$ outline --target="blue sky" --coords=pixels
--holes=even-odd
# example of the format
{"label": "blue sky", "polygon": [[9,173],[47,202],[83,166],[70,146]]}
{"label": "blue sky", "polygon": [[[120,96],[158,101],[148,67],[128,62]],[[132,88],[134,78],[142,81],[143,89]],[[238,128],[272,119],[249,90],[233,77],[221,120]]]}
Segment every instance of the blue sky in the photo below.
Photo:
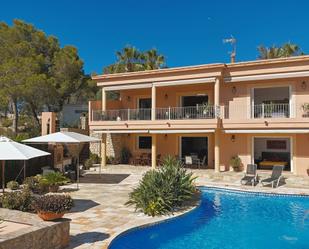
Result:
{"label": "blue sky", "polygon": [[108,0],[33,0],[23,1],[3,0],[1,4],[0,20],[11,24],[14,18],[20,19],[33,24],[50,35],[54,35],[59,38],[61,45],[73,45],[77,47],[80,55],[85,63],[85,71],[89,73],[93,72],[102,73],[102,67],[115,62],[115,52],[128,44],[133,45],[141,50],[156,48],[167,57],[167,65],[170,67],[230,61],[228,53],[231,49],[229,45],[223,44],[222,39],[233,35],[237,40],[237,61],[254,60],[257,56],[257,45],[262,44],[266,45],[279,44],[289,41],[299,44],[305,53],[309,51],[309,37],[308,33],[309,21],[308,15],[309,1],[266,0],[223,0],[219,1],[209,0],[158,0],[154,1],[140,0],[120,0],[116,1]]}

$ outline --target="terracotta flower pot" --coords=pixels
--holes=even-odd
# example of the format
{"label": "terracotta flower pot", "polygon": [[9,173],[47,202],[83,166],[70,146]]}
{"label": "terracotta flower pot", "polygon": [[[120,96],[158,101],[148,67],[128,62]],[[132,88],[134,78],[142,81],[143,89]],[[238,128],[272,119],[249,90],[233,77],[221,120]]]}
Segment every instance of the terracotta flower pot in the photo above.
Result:
{"label": "terracotta flower pot", "polygon": [[37,213],[39,217],[45,221],[50,221],[62,218],[64,214],[65,213],[56,213],[52,212],[38,211]]}

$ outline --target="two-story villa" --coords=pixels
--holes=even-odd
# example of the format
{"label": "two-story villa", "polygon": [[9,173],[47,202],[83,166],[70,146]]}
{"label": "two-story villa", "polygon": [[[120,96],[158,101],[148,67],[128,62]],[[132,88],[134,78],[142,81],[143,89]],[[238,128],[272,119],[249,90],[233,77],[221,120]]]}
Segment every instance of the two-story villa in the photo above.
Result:
{"label": "two-story villa", "polygon": [[[212,64],[127,73],[99,75],[92,77],[102,89],[102,101],[89,102],[89,122],[91,133],[96,133],[102,135],[101,153],[104,159],[107,152],[113,151],[116,157],[120,157],[120,150],[124,147],[129,149],[133,157],[138,157],[143,153],[151,153],[151,167],[156,167],[158,158],[167,155],[174,155],[181,158],[191,155],[198,158],[203,165],[201,167],[213,169],[217,172],[224,170],[229,170],[230,158],[238,154],[244,166],[250,163],[256,163],[259,169],[265,170],[270,169],[276,164],[283,164],[286,170],[298,175],[307,175],[309,170],[309,56],[300,56],[287,58],[243,62],[227,64]],[[108,91],[119,91],[119,100],[108,100],[106,96]],[[103,167],[107,160],[102,160]]]}

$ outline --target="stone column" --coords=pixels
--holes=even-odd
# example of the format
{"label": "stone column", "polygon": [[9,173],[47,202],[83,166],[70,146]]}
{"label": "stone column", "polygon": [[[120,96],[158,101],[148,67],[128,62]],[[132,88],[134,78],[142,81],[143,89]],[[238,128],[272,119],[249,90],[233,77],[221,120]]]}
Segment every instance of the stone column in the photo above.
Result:
{"label": "stone column", "polygon": [[102,168],[106,167],[106,134],[104,133],[102,133],[101,142],[101,167],[104,167]]}
{"label": "stone column", "polygon": [[156,160],[157,150],[156,146],[157,134],[152,134],[152,139],[151,154],[152,169],[155,169],[157,165],[155,164],[157,163]]}
{"label": "stone column", "polygon": [[152,95],[151,100],[152,100],[151,105],[152,103],[151,108],[152,108],[151,111],[151,120],[155,120],[156,118],[156,87],[153,85],[151,89],[151,97]]}
{"label": "stone column", "polygon": [[215,131],[215,147],[214,149],[215,171],[217,174],[220,170],[220,127],[219,129],[220,116],[218,116],[218,111],[220,108],[220,79],[218,76],[215,81],[214,90],[214,105],[217,121],[217,128]]}
{"label": "stone column", "polygon": [[220,106],[220,78],[216,78],[214,88],[214,106],[216,107]]}
{"label": "stone column", "polygon": [[102,110],[103,112],[106,111],[106,92],[103,86],[102,91]]}
{"label": "stone column", "polygon": [[215,131],[215,140],[214,155],[214,159],[215,163],[214,168],[215,166],[215,171],[217,174],[220,170],[220,131],[221,130],[217,129]]}

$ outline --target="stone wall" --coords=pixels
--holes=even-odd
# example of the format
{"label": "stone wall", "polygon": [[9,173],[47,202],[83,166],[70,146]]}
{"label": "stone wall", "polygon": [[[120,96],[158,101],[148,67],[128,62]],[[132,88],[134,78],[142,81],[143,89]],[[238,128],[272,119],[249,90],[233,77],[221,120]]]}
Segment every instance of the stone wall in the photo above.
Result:
{"label": "stone wall", "polygon": [[[4,231],[3,236],[0,232],[0,249],[43,249],[62,249],[66,248],[69,244],[70,220],[66,219],[60,219],[57,221],[48,221],[50,222],[43,221],[35,214],[28,213],[19,211],[0,208],[0,215],[7,223],[7,228],[3,227]],[[27,229],[16,229],[16,226],[13,230],[10,226],[14,226],[15,223],[17,227],[19,223],[27,226]]]}
{"label": "stone wall", "polygon": [[[115,157],[113,158],[119,159],[122,147],[122,135],[120,134],[106,134],[106,149],[107,157]],[[91,153],[98,154],[100,157],[100,143],[91,143],[90,145],[90,149]],[[102,134],[96,133],[95,133],[92,131],[90,131],[90,136],[101,139]]]}

